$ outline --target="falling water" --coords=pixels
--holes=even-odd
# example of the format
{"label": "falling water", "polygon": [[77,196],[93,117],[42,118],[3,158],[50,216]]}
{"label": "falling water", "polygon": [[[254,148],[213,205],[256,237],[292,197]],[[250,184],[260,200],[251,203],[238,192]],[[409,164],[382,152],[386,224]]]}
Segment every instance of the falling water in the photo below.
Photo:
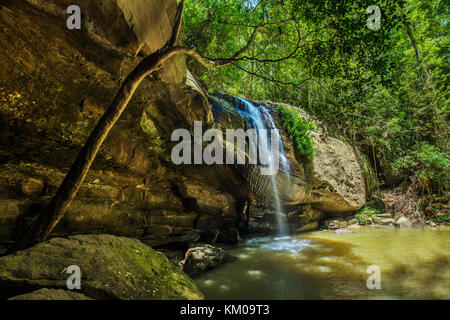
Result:
{"label": "falling water", "polygon": [[[256,106],[248,100],[241,98],[236,98],[241,102],[242,108],[236,108],[238,112],[247,123],[249,128],[270,130],[268,129],[277,129],[272,116],[268,110],[263,105]],[[287,235],[285,222],[283,218],[283,209],[280,200],[276,177],[276,173],[270,176],[273,197],[276,213],[276,217],[278,228],[278,232],[281,237]],[[270,139],[267,135],[259,137],[263,143],[259,143],[259,152],[268,159],[268,164],[270,169],[274,167]],[[285,155],[281,137],[277,132],[276,138],[278,139],[278,144],[280,147],[280,151],[273,154],[278,155],[280,166],[284,173],[289,175],[289,163]]]}

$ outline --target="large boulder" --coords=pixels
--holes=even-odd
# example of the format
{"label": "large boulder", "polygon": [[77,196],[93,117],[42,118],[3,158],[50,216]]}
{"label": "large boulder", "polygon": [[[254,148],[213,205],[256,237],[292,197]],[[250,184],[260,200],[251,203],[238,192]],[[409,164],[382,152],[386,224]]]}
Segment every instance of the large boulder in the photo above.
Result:
{"label": "large boulder", "polygon": [[180,266],[182,267],[184,272],[185,272],[191,276],[196,276],[208,270],[219,266],[225,263],[232,262],[236,260],[237,258],[229,254],[222,249],[208,244],[203,244],[199,243],[195,244],[186,252],[184,260],[180,261]]}
{"label": "large boulder", "polygon": [[366,199],[364,180],[356,154],[352,146],[341,140],[326,136],[318,132],[310,133],[314,140],[315,149],[314,158],[310,175],[310,193],[306,201],[324,212],[341,213],[356,211],[364,205]]}
{"label": "large boulder", "polygon": [[161,253],[144,244],[138,240],[108,235],[81,235],[68,238],[55,238],[18,253],[0,258],[0,293],[4,297],[12,292],[23,293],[42,288],[67,289],[67,280],[71,274],[64,272],[71,265],[79,266],[81,271],[81,288],[80,293],[95,299],[203,299],[202,294],[191,279],[174,265]]}

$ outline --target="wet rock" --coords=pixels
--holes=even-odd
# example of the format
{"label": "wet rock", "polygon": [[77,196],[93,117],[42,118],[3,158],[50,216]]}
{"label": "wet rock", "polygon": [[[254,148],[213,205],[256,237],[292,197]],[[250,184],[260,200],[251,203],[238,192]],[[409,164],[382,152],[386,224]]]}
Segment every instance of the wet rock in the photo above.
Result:
{"label": "wet rock", "polygon": [[371,217],[373,222],[377,224],[382,224],[381,222],[381,218],[380,218],[376,216],[373,216]]}
{"label": "wet rock", "polygon": [[43,288],[30,293],[25,294],[13,297],[7,300],[92,300],[92,299],[83,294],[79,293],[75,291],[71,291],[58,289],[51,289]]}
{"label": "wet rock", "polygon": [[365,225],[371,225],[373,222],[372,218],[366,215],[359,215],[358,222],[359,220],[359,224],[364,226]]}
{"label": "wet rock", "polygon": [[353,225],[358,224],[358,220],[353,218],[354,219],[349,220],[349,225]]}
{"label": "wet rock", "polygon": [[319,222],[317,221],[309,223],[305,225],[304,225],[296,230],[297,233],[307,232],[309,231],[318,230],[319,228]]}
{"label": "wet rock", "polygon": [[346,228],[349,225],[348,222],[347,222],[343,220],[331,219],[333,220],[325,220],[323,223],[324,227],[327,229],[333,230]]}
{"label": "wet rock", "polygon": [[227,253],[223,249],[207,244],[198,244],[191,248],[186,252],[184,260],[180,262],[180,266],[181,266],[184,272],[191,276],[196,276],[206,271],[206,270],[220,266],[222,264],[235,261],[237,258]]}
{"label": "wet rock", "polygon": [[67,238],[54,238],[23,251],[0,258],[0,296],[4,296],[10,292],[28,292],[41,288],[67,289],[66,281],[70,275],[65,272],[66,268],[72,265],[79,266],[81,271],[81,288],[79,292],[95,299],[202,299],[203,297],[194,282],[169,261],[163,254],[137,240],[133,239],[108,235],[81,235]]}
{"label": "wet rock", "polygon": [[393,218],[385,218],[380,220],[380,224],[385,225],[393,225],[395,221]]}
{"label": "wet rock", "polygon": [[389,213],[384,213],[382,214],[375,214],[376,217],[381,218],[390,218],[393,216]]}
{"label": "wet rock", "polygon": [[241,238],[239,232],[236,228],[229,228],[220,232],[217,239],[217,242],[227,244],[236,244],[240,242],[241,240]]}
{"label": "wet rock", "polygon": [[402,216],[396,220],[394,224],[396,227],[403,228],[411,227],[412,226],[412,222],[406,218]]}

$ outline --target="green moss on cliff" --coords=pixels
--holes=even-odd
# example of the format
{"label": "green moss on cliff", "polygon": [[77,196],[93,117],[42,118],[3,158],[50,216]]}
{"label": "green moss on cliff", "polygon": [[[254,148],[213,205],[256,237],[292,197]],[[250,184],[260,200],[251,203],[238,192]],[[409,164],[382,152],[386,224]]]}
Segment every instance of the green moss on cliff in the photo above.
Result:
{"label": "green moss on cliff", "polygon": [[282,105],[278,105],[277,109],[281,119],[284,127],[290,136],[294,144],[296,149],[300,155],[305,156],[308,160],[313,160],[314,151],[315,151],[313,139],[307,134],[308,131],[316,128],[316,125],[312,122],[308,120],[303,118],[292,109],[286,107]]}

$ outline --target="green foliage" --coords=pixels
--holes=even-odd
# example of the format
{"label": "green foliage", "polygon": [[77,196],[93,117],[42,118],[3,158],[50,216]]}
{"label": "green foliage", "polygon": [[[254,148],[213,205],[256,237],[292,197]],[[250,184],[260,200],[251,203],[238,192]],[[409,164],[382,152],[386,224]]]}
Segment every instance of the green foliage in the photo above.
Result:
{"label": "green foliage", "polygon": [[310,160],[313,160],[314,151],[315,151],[313,139],[309,136],[307,132],[316,128],[315,124],[308,120],[301,117],[294,109],[279,105],[277,109],[281,119],[284,127],[290,136],[299,154],[305,157]]}
{"label": "green foliage", "polygon": [[426,142],[418,143],[418,146],[405,156],[400,158],[395,162],[395,166],[399,168],[408,168],[414,170],[418,178],[427,183],[436,183],[435,189],[441,189],[449,183],[450,175],[450,156],[449,151],[445,152],[440,151],[438,148]]}
{"label": "green foliage", "polygon": [[[285,90],[280,83],[302,84],[312,75],[317,76],[338,74],[354,67],[348,61],[356,61],[381,72],[386,63],[382,53],[386,50],[389,31],[399,20],[397,12],[403,1],[379,1],[385,19],[383,28],[374,32],[365,26],[368,18],[367,7],[374,4],[372,0],[358,0],[344,3],[340,0],[314,0],[310,1],[294,0],[273,1],[269,0],[191,0],[186,3],[184,18],[183,42],[206,57],[219,59],[228,58],[245,46],[256,26],[264,26],[257,33],[255,40],[241,58],[228,68],[222,68],[205,70],[193,61],[189,61],[189,68],[198,78],[202,78],[202,84],[208,87],[214,87],[232,94],[260,99],[275,98],[287,101],[297,96],[302,86]],[[256,75],[247,74],[246,71],[255,73]]]}
{"label": "green foliage", "polygon": [[368,201],[367,201],[363,207],[357,212],[357,216],[359,214],[363,214],[367,216],[371,216],[376,214],[380,214],[384,212],[385,210],[385,206],[383,202],[378,200],[373,199]]}
{"label": "green foliage", "polygon": [[[330,134],[348,141],[366,154],[377,172],[379,181],[387,180],[383,167],[397,167],[405,177],[416,176],[427,185],[428,192],[444,193],[448,191],[449,177],[448,125],[450,118],[450,69],[449,5],[445,0],[368,1],[314,0],[255,1],[243,0],[189,0],[186,6],[183,38],[186,44],[210,58],[227,58],[244,46],[257,25],[265,24],[247,51],[231,67],[205,70],[190,60],[187,65],[205,87],[213,87],[231,94],[248,97],[254,100],[272,100],[300,106],[323,123]],[[382,12],[381,30],[369,30],[366,26],[368,5],[379,5]],[[299,135],[299,153],[312,154],[304,135]],[[288,58],[274,62],[260,61],[275,60],[281,57]]]}
{"label": "green foliage", "polygon": [[445,215],[434,218],[434,221],[441,223],[448,222],[450,222],[450,214],[446,214],[448,215]]}
{"label": "green foliage", "polygon": [[374,199],[367,201],[363,207],[355,214],[355,218],[358,220],[359,224],[364,225],[369,223],[368,217],[369,218],[370,216],[376,223],[379,219],[373,215],[384,213],[385,211],[385,206],[383,202],[375,199]]}

